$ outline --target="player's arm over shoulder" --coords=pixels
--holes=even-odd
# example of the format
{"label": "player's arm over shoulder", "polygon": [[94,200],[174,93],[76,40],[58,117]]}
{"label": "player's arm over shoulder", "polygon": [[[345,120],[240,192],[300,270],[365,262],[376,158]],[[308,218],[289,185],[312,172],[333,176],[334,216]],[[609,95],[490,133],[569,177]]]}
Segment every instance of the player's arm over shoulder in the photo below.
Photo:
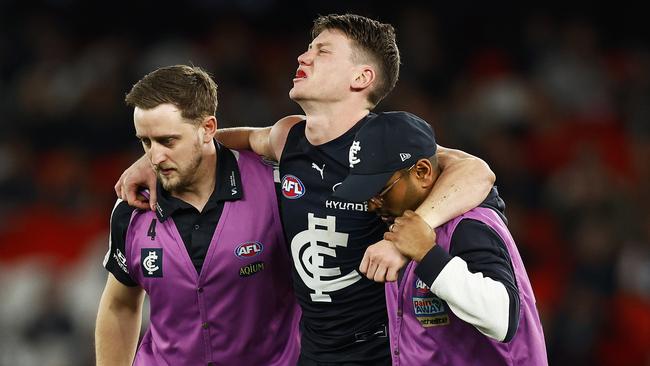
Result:
{"label": "player's arm over shoulder", "polygon": [[421,204],[416,211],[431,227],[437,227],[481,204],[488,195],[496,179],[495,175],[484,161],[463,151],[446,148],[439,145],[436,154],[442,171],[429,195]]}
{"label": "player's arm over shoulder", "polygon": [[279,120],[272,126],[261,128],[242,127],[221,129],[217,132],[216,138],[227,147],[234,149],[249,149],[258,154],[274,160],[279,161],[284,148],[289,130],[297,123],[305,119],[304,115],[290,115]]}
{"label": "player's arm over shoulder", "polygon": [[[289,131],[295,124],[305,119],[305,116],[301,115],[290,115],[279,120],[265,132],[261,133],[261,144],[266,146],[267,154],[264,155],[273,159],[279,161],[286,142]],[[251,140],[251,146],[253,146],[253,142]],[[253,148],[254,152],[255,148]]]}

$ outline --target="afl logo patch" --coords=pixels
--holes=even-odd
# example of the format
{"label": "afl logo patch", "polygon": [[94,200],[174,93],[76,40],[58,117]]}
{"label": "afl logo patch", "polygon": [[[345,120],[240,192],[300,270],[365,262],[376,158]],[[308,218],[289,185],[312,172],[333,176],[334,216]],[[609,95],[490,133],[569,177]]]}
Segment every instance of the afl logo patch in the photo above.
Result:
{"label": "afl logo patch", "polygon": [[285,198],[292,199],[297,199],[303,196],[305,192],[305,188],[302,182],[296,177],[292,175],[285,175],[282,180],[282,193]]}
{"label": "afl logo patch", "polygon": [[414,288],[416,296],[426,296],[431,295],[430,290],[430,288],[422,281],[418,278],[416,278],[414,286]]}
{"label": "afl logo patch", "polygon": [[246,259],[258,256],[263,250],[263,244],[259,242],[244,242],[239,245],[235,248],[234,253],[238,258],[242,259]]}

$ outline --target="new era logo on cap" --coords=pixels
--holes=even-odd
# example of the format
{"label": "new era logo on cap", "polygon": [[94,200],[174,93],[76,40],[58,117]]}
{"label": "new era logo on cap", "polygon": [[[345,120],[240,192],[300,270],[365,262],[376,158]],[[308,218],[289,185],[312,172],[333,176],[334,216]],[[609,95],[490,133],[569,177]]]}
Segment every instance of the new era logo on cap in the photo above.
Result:
{"label": "new era logo on cap", "polygon": [[403,162],[411,157],[411,154],[407,153],[400,153],[400,157],[402,162]]}

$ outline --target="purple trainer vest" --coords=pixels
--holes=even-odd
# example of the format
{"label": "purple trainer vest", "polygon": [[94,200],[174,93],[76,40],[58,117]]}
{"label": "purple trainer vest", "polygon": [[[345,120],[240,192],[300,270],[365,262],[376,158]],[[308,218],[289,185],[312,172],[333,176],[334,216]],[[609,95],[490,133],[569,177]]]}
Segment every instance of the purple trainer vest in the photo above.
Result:
{"label": "purple trainer vest", "polygon": [[132,278],[147,292],[150,300],[150,325],[136,353],[134,365],[152,366],[157,365],[295,365],[299,354],[299,324],[300,312],[292,290],[290,261],[281,226],[271,168],[263,164],[255,154],[241,151],[238,160],[243,190],[243,198],[236,201],[226,201],[219,221],[207,252],[201,273],[197,273],[174,223],[171,218],[155,226],[155,237],[151,237],[152,220],[158,220],[153,212],[136,210],[131,219],[126,239],[127,265]]}
{"label": "purple trainer vest", "polygon": [[437,244],[449,253],[451,236],[459,222],[465,218],[478,220],[490,226],[503,240],[509,253],[517,283],[520,300],[519,325],[515,335],[509,343],[501,343],[482,334],[473,326],[460,319],[448,308],[447,304],[431,293],[428,288],[415,274],[414,269],[417,264],[413,261],[409,263],[399,288],[396,282],[386,283],[386,291],[390,330],[390,339],[393,365],[415,366],[422,365],[452,365],[456,366],[471,365],[489,366],[494,365],[518,365],[535,366],[548,364],[543,332],[536,307],[536,301],[525,268],[513,239],[498,214],[491,209],[478,207],[436,229]]}

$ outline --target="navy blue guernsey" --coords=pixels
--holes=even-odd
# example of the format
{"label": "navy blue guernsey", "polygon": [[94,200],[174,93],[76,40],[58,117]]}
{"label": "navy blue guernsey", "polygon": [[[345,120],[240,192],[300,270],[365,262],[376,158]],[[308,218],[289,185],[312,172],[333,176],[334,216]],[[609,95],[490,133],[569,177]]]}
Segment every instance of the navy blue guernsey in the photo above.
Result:
{"label": "navy blue guernsey", "polygon": [[384,284],[372,282],[357,271],[367,247],[381,240],[387,226],[373,213],[368,212],[366,203],[354,203],[337,200],[330,197],[338,185],[348,175],[351,159],[355,160],[354,151],[350,151],[356,132],[366,123],[370,122],[376,115],[371,113],[343,135],[330,142],[316,146],[310,144],[305,135],[306,121],[301,121],[290,130],[280,161],[281,193],[281,212],[283,224],[293,259],[293,276],[295,292],[303,312],[301,324],[302,340],[301,364],[325,363],[382,365],[390,363]]}

